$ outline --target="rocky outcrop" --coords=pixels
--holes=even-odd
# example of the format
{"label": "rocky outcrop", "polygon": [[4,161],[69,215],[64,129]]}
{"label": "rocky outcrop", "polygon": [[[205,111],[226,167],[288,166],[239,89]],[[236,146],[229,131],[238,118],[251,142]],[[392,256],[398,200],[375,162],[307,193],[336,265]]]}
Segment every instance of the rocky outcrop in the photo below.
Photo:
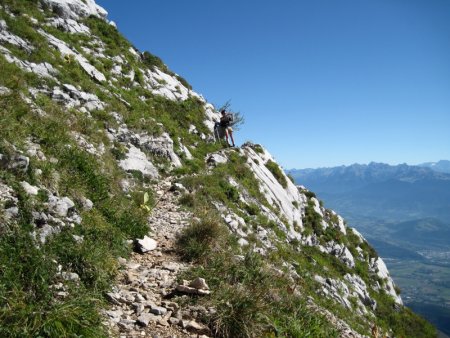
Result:
{"label": "rocky outcrop", "polygon": [[141,173],[146,176],[153,178],[158,178],[159,176],[158,172],[154,165],[150,162],[145,154],[139,149],[132,145],[130,145],[125,159],[120,161],[119,165],[123,170],[128,171],[137,171]]}
{"label": "rocky outcrop", "polygon": [[105,9],[98,5],[92,0],[86,0],[82,1],[78,0],[41,0],[42,6],[51,10],[60,17],[66,19],[71,19],[75,20],[86,17],[93,16],[105,19],[108,13]]}
{"label": "rocky outcrop", "polygon": [[49,43],[58,50],[62,57],[66,57],[69,62],[73,62],[69,60],[77,61],[84,70],[90,76],[95,80],[99,82],[105,82],[106,78],[104,74],[99,71],[92,65],[89,62],[84,56],[68,46],[64,41],[60,40],[53,35],[49,34],[42,30],[37,31],[45,37],[46,37]]}

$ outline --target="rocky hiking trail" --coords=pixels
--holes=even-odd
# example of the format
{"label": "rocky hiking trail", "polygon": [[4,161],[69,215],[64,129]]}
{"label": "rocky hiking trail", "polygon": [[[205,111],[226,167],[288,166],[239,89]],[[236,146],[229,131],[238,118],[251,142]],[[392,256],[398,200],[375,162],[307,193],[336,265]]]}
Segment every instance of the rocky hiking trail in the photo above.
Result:
{"label": "rocky hiking trail", "polygon": [[[210,293],[208,287],[203,279],[197,277],[197,280],[179,285],[177,281],[179,273],[189,268],[189,264],[182,261],[176,252],[175,245],[176,238],[182,229],[190,223],[193,217],[192,213],[184,210],[179,205],[180,188],[185,189],[172,183],[172,178],[168,177],[152,187],[156,193],[156,205],[152,210],[148,219],[150,232],[145,238],[136,242],[136,252],[131,253],[130,259],[118,258],[122,267],[113,290],[106,295],[112,307],[103,312],[111,335],[122,338],[148,337],[155,338],[206,338],[211,335],[208,328],[195,319],[199,317],[211,317],[214,313],[214,309],[207,309],[201,306],[188,305],[184,308],[170,299],[175,295],[202,295]],[[338,329],[340,338],[361,338],[366,337],[351,330],[346,323],[339,319],[330,312],[319,308],[310,300],[309,305],[312,311],[324,313],[328,320]]]}
{"label": "rocky hiking trail", "polygon": [[152,210],[149,217],[149,235],[143,239],[136,242],[136,251],[128,259],[118,258],[122,268],[113,290],[106,295],[112,306],[103,312],[110,330],[110,335],[122,338],[147,337],[157,338],[207,337],[208,329],[194,319],[201,315],[207,315],[208,310],[200,306],[189,306],[184,309],[169,299],[176,294],[209,294],[208,285],[200,278],[187,285],[178,285],[177,280],[178,274],[190,266],[182,261],[176,253],[175,246],[176,237],[183,227],[189,224],[193,216],[190,212],[182,210],[177,202],[180,193],[169,177],[152,187],[156,193],[157,204]]}

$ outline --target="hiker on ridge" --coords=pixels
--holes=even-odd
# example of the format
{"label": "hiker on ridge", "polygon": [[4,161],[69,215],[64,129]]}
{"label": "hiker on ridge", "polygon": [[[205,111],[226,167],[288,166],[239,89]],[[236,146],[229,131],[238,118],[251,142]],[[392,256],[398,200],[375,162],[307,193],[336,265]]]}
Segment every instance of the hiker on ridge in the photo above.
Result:
{"label": "hiker on ridge", "polygon": [[232,142],[232,147],[236,147],[235,146],[233,135],[233,131],[231,125],[231,124],[233,120],[232,115],[228,113],[228,115],[225,110],[226,109],[222,109],[221,112],[221,116],[219,124],[225,131],[225,135],[227,144],[230,145],[229,140],[229,136]]}

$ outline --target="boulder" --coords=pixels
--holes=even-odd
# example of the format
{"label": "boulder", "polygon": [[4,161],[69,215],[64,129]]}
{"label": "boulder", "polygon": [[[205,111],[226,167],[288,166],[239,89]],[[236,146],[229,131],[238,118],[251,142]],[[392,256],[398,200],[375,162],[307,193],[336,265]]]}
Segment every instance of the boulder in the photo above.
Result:
{"label": "boulder", "polygon": [[63,217],[67,217],[70,210],[74,208],[75,206],[74,202],[70,199],[67,197],[60,198],[52,195],[53,196],[49,196],[49,208],[56,216]]}
{"label": "boulder", "polygon": [[215,153],[208,155],[205,162],[212,166],[217,166],[218,164],[222,164],[227,162],[228,160],[225,156],[219,153]]}
{"label": "boulder", "polygon": [[138,324],[145,327],[148,326],[151,321],[154,322],[155,322],[159,319],[154,314],[150,313],[142,313],[137,319],[137,324]]}
{"label": "boulder", "polygon": [[36,196],[38,194],[39,188],[31,185],[27,182],[23,181],[20,183],[22,187],[28,195],[32,195]]}
{"label": "boulder", "polygon": [[157,169],[154,166],[147,158],[145,154],[139,149],[132,145],[131,144],[125,159],[120,161],[119,165],[123,170],[128,171],[137,171],[141,172],[145,176],[153,178],[158,178],[159,176]]}

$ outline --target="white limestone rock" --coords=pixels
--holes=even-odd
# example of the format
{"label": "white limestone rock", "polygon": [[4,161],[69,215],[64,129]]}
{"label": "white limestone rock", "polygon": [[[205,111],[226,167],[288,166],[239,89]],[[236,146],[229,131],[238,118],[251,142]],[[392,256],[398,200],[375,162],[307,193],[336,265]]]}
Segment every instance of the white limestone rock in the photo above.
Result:
{"label": "white limestone rock", "polygon": [[39,144],[35,143],[30,139],[27,139],[26,142],[26,153],[28,156],[36,158],[40,160],[41,161],[46,161],[47,159],[44,153],[43,153]]}
{"label": "white limestone rock", "polygon": [[91,154],[96,156],[100,156],[104,154],[105,150],[105,147],[103,143],[100,143],[98,147],[96,147],[91,143],[88,142],[83,135],[73,131],[72,133],[71,133],[79,147],[83,149],[87,152]]}
{"label": "white limestone rock", "polygon": [[206,159],[206,163],[207,163],[212,166],[217,166],[218,164],[222,164],[227,162],[228,160],[228,158],[221,153],[219,152],[220,153],[215,153],[207,155]]}
{"label": "white limestone rock", "polygon": [[326,252],[336,257],[349,267],[354,268],[355,266],[354,257],[346,246],[342,244],[336,243],[333,241],[326,243],[325,250]]}
{"label": "white limestone rock", "polygon": [[39,189],[40,188],[31,185],[27,182],[25,181],[23,181],[20,183],[22,187],[28,195],[30,195],[34,196],[38,195]]}
{"label": "white limestone rock", "polygon": [[41,4],[42,4],[44,8],[48,8],[50,9],[61,18],[68,18],[76,20],[82,18],[93,16],[100,18],[105,19],[108,13],[105,9],[100,6],[96,4],[94,0],[41,0]]}
{"label": "white limestone rock", "polygon": [[61,217],[67,217],[69,213],[75,206],[74,202],[69,198],[67,197],[60,198],[56,196],[50,195],[52,196],[49,196],[48,204],[50,211],[54,213],[56,216]]}
{"label": "white limestone rock", "polygon": [[192,281],[189,285],[191,287],[202,290],[209,290],[209,287],[206,282],[204,278],[198,277]]}
{"label": "white limestone rock", "polygon": [[51,64],[45,62],[38,64],[26,61],[27,60],[21,60],[11,54],[9,50],[2,46],[0,46],[0,53],[3,54],[7,62],[13,63],[23,70],[27,72],[31,72],[39,76],[39,77],[43,77],[52,79],[57,82],[57,79],[53,76],[59,73],[55,70]]}
{"label": "white limestone rock", "polygon": [[395,302],[400,305],[404,305],[400,295],[399,296],[395,290],[395,285],[383,260],[379,257],[377,258],[371,258],[369,267],[370,271],[375,273],[381,278],[385,281],[385,285],[384,289],[388,294],[392,296]]}
{"label": "white limestone rock", "polygon": [[157,169],[154,166],[147,158],[147,156],[139,149],[132,145],[131,144],[126,155],[126,159],[119,161],[119,165],[123,170],[127,171],[131,171],[133,170],[141,172],[145,176],[153,178],[158,178],[159,176]]}
{"label": "white limestone rock", "polygon": [[169,159],[174,167],[181,167],[182,164],[179,158],[175,153],[173,147],[173,141],[170,137],[168,133],[164,133],[160,136],[150,136],[145,134],[139,136],[138,141],[141,148],[147,150],[154,155],[163,157]]}
{"label": "white limestone rock", "polygon": [[136,249],[142,254],[156,249],[157,247],[157,242],[153,239],[145,235],[143,239],[138,239],[135,241]]}
{"label": "white limestone rock", "polygon": [[61,53],[62,57],[66,57],[66,56],[70,59],[72,58],[77,61],[80,65],[86,72],[90,76],[94,79],[99,82],[105,82],[106,78],[104,74],[99,71],[92,65],[89,62],[84,56],[70,48],[64,41],[58,39],[52,35],[47,33],[41,29],[39,29],[38,32],[48,39],[50,44],[53,46]]}
{"label": "white limestone rock", "polygon": [[[181,138],[179,138],[179,146],[180,150],[184,155],[187,160],[192,160],[193,158],[192,154],[191,153],[188,148],[181,143]],[[0,91],[1,93],[1,89],[0,87]]]}
{"label": "white limestone rock", "polygon": [[50,18],[47,23],[48,26],[51,26],[70,33],[77,34],[82,34],[89,35],[90,33],[90,29],[85,25],[77,21],[70,18],[65,18],[57,17],[55,18]]}
{"label": "white limestone rock", "polygon": [[[285,176],[287,183],[287,187],[283,188],[279,182],[267,168],[265,165],[269,160],[274,161],[273,157],[261,146],[262,152],[257,152],[253,149],[254,145],[250,143],[247,143],[242,146],[241,153],[242,153],[248,156],[248,164],[251,168],[260,183],[260,192],[264,195],[268,202],[279,207],[281,213],[288,221],[291,226],[293,226],[295,221],[299,230],[303,230],[302,221],[302,211],[306,202],[306,197],[300,193],[296,186]],[[293,208],[293,202],[298,204],[300,208]],[[296,232],[297,233],[296,237],[300,238],[300,233]]]}
{"label": "white limestone rock", "polygon": [[8,95],[12,92],[11,91],[10,89],[6,87],[0,86],[0,96],[7,95]]}
{"label": "white limestone rock", "polygon": [[4,43],[8,43],[18,47],[24,50],[29,53],[31,53],[34,49],[34,48],[30,43],[19,37],[9,32],[7,29],[8,28],[6,23],[4,20],[0,20],[0,42]]}
{"label": "white limestone rock", "polygon": [[312,197],[311,200],[314,204],[314,211],[318,214],[323,218],[324,215],[323,214],[322,209],[320,205],[320,203],[318,199],[314,197]]}
{"label": "white limestone rock", "polygon": [[187,99],[192,92],[187,88],[174,76],[165,73],[156,67],[152,70],[147,70],[143,75],[144,80],[146,89],[150,90],[153,94],[163,96],[170,100],[176,101],[178,100],[183,101]]}

